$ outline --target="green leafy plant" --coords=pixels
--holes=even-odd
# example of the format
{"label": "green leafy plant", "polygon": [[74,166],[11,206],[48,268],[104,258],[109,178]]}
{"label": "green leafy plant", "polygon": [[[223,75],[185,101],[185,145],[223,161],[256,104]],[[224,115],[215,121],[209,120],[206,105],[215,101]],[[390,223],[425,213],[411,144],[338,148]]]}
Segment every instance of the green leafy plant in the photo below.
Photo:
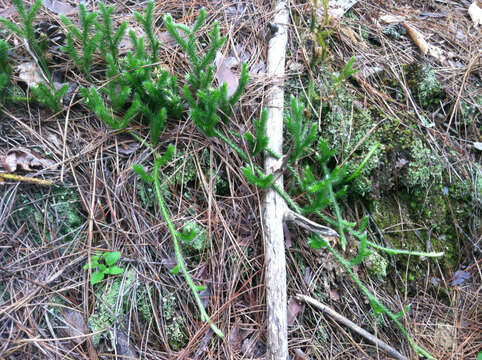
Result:
{"label": "green leafy plant", "polygon": [[114,31],[112,24],[112,16],[115,10],[114,6],[112,5],[107,8],[103,1],[99,2],[100,14],[103,22],[96,22],[96,25],[100,33],[100,50],[104,57],[105,58],[109,53],[113,59],[118,59],[118,52],[119,44],[127,28],[127,22],[123,21],[117,30],[118,31]]}
{"label": "green leafy plant", "polygon": [[7,19],[0,17],[0,23],[4,25],[7,29],[19,37],[26,40],[28,47],[34,54],[33,54],[39,62],[42,70],[46,76],[50,79],[50,74],[48,70],[46,61],[43,54],[40,44],[36,39],[35,34],[35,29],[33,23],[34,18],[42,5],[42,0],[37,0],[30,9],[26,10],[23,0],[11,0],[21,20],[21,24],[18,25]]}
{"label": "green leafy plant", "polygon": [[181,273],[191,291],[201,316],[201,321],[207,321],[215,334],[222,338],[225,337],[221,331],[210,319],[202,303],[199,293],[205,289],[206,286],[196,285],[190,275],[181,250],[181,241],[190,242],[199,235],[200,229],[187,224],[183,231],[177,231],[172,221],[164,200],[160,179],[160,168],[166,164],[172,157],[174,153],[174,147],[171,143],[163,156],[155,156],[153,174],[148,174],[142,166],[137,164],[133,165],[133,169],[140,177],[144,182],[153,183],[160,210],[171,234],[176,258],[177,265],[170,272],[175,275]]}
{"label": "green leafy plant", "polygon": [[[91,76],[90,72],[93,56],[99,45],[100,39],[102,35],[98,33],[91,35],[93,29],[95,29],[96,23],[97,13],[88,11],[83,3],[79,3],[79,12],[80,28],[76,27],[65,15],[61,15],[61,20],[67,27],[68,31],[66,37],[66,43],[62,48],[72,59],[77,67],[78,67],[89,80]],[[78,53],[75,41],[80,41],[82,52]]]}
{"label": "green leafy plant", "polygon": [[44,83],[39,83],[38,85],[30,88],[33,94],[36,101],[51,109],[55,112],[60,112],[62,109],[62,98],[66,93],[69,85],[65,84],[58,89],[53,88],[49,86]]}
{"label": "green leafy plant", "polygon": [[197,33],[204,23],[206,18],[206,12],[204,7],[192,27],[187,27],[186,25],[175,23],[170,13],[164,16],[164,20],[166,28],[169,33],[187,54],[191,69],[185,78],[187,84],[184,87],[184,95],[190,107],[190,115],[197,126],[208,136],[215,136],[215,128],[221,118],[226,119],[232,115],[232,107],[240,98],[249,80],[247,63],[243,63],[238,87],[232,95],[228,96],[226,84],[222,84],[219,89],[211,86],[214,79],[215,71],[213,64],[217,51],[222,47],[227,38],[220,36],[219,25],[215,22],[209,34],[209,46],[205,54],[198,52],[197,47],[198,37]]}
{"label": "green leafy plant", "polygon": [[8,44],[5,40],[1,39],[0,42],[0,102],[3,102],[6,94],[6,91],[10,81],[10,75],[12,71],[12,68],[8,61]]}
{"label": "green leafy plant", "polygon": [[151,52],[151,62],[154,63],[158,61],[159,49],[161,43],[154,34],[153,25],[154,22],[153,17],[154,2],[149,2],[146,7],[145,15],[143,16],[137,11],[133,14],[138,21],[143,27],[150,44]]}
{"label": "green leafy plant", "polygon": [[[102,24],[97,26],[100,32],[93,37],[102,37],[101,47],[111,50],[101,51],[107,63],[107,70],[106,74],[109,79],[106,85],[100,88],[100,92],[108,97],[112,110],[108,107],[97,90],[93,87],[89,89],[81,88],[81,93],[87,106],[93,110],[101,119],[114,128],[119,129],[126,127],[131,120],[139,115],[147,119],[150,125],[152,144],[156,145],[160,134],[164,128],[167,117],[180,118],[183,108],[176,77],[171,75],[167,70],[157,68],[153,72],[153,61],[157,59],[160,42],[155,36],[153,30],[153,2],[147,6],[144,16],[138,13],[135,14],[136,18],[142,25],[149,41],[150,51],[147,51],[144,39],[138,36],[131,30],[129,35],[134,51],[129,51],[126,56],[119,59],[116,51],[119,40],[125,32],[124,25],[115,33],[112,27],[112,19],[113,7],[107,8],[101,4]],[[119,118],[113,113],[125,111],[127,106],[127,110],[123,118]]]}
{"label": "green leafy plant", "polygon": [[259,120],[254,119],[253,124],[255,131],[255,136],[248,132],[244,136],[244,140],[248,143],[250,151],[250,156],[255,156],[261,154],[267,147],[269,139],[266,133],[266,125],[268,118],[268,110],[264,109]]}
{"label": "green leafy plant", "polygon": [[121,252],[106,252],[101,255],[100,252],[92,257],[90,263],[87,263],[83,266],[84,270],[91,269],[95,270],[91,276],[91,285],[95,285],[104,279],[106,275],[116,275],[124,273],[124,269],[117,266],[115,264],[121,257]]}
{"label": "green leafy plant", "polygon": [[329,51],[327,40],[333,32],[333,30],[329,29],[329,23],[330,21],[328,9],[329,9],[328,0],[322,0],[324,11],[324,18],[319,23],[317,13],[319,6],[318,0],[313,0],[313,13],[312,11],[310,30],[312,34],[314,39],[313,46],[313,52],[311,62],[311,66],[315,65],[320,61],[325,61],[328,55]]}
{"label": "green leafy plant", "polygon": [[59,89],[55,89],[44,55],[44,42],[36,40],[35,29],[33,22],[37,13],[42,5],[42,0],[37,0],[30,9],[26,10],[23,0],[11,0],[20,17],[21,23],[22,24],[18,25],[4,18],[0,18],[0,23],[4,25],[7,29],[19,37],[25,40],[25,44],[33,59],[39,67],[47,81],[31,88],[35,100],[56,112],[60,112],[62,108],[61,101],[68,89],[69,86],[65,85]]}

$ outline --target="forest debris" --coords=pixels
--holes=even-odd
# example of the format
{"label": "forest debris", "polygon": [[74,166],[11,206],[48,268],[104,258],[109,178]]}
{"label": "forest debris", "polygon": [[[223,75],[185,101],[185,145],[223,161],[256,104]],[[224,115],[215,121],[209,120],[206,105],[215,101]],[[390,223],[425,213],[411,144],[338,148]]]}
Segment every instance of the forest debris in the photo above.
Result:
{"label": "forest debris", "polygon": [[77,344],[83,343],[86,339],[85,335],[89,333],[89,330],[84,320],[83,315],[79,312],[74,310],[66,309],[63,312],[63,319],[66,325],[62,329],[65,336],[70,337],[73,342]]}
{"label": "forest debris", "polygon": [[[337,17],[339,18],[341,17],[359,1],[357,0],[330,0],[329,3],[329,16],[333,17]],[[318,12],[320,12],[320,16],[322,16],[324,11],[323,7],[322,7],[318,9]]]}
{"label": "forest debris", "polygon": [[27,62],[19,65],[16,68],[19,74],[19,78],[23,81],[30,87],[35,86],[42,82],[43,78],[39,70],[34,62]]}
{"label": "forest debris", "polygon": [[388,24],[400,23],[404,21],[406,17],[398,15],[386,14],[388,15],[384,15],[379,18],[379,21],[383,23]]}
{"label": "forest debris", "polygon": [[215,63],[217,70],[215,75],[219,86],[226,82],[227,86],[227,93],[228,97],[232,96],[236,90],[238,86],[239,82],[239,77],[234,74],[231,70],[232,66],[238,65],[236,59],[232,57],[225,57],[221,52],[217,52],[215,60]]}
{"label": "forest debris", "polygon": [[454,349],[457,343],[455,333],[455,329],[452,325],[448,324],[438,323],[436,326],[434,338],[434,343],[438,345],[447,350]]}
{"label": "forest debris", "polygon": [[295,359],[302,360],[308,360],[311,358],[299,348],[296,348],[294,351],[295,355]]}
{"label": "forest debris", "polygon": [[482,1],[478,0],[474,0],[472,4],[470,6],[468,10],[468,12],[473,22],[474,26],[478,26],[478,25],[482,24]]}
{"label": "forest debris", "polygon": [[461,285],[467,281],[471,276],[471,274],[462,270],[457,270],[459,271],[456,271],[451,282],[451,286],[453,287],[456,286]]}
{"label": "forest debris", "polygon": [[290,326],[293,325],[299,312],[303,309],[303,307],[295,298],[291,297],[289,301],[287,306],[288,312],[288,319],[287,323],[289,327]]}
{"label": "forest debris", "polygon": [[116,332],[116,345],[117,355],[125,359],[136,359],[138,358],[138,354],[136,352],[132,347],[129,342],[129,337],[123,330],[119,329]]}
{"label": "forest debris", "polygon": [[5,180],[15,181],[16,182],[21,182],[38,185],[43,186],[51,186],[53,182],[50,180],[38,179],[38,178],[23,176],[15,174],[1,173],[0,171],[0,184],[5,182]]}
{"label": "forest debris", "polygon": [[404,22],[403,25],[412,40],[417,46],[420,50],[422,54],[422,55],[426,55],[428,53],[429,47],[428,43],[426,41],[421,33],[417,30],[408,24],[408,23]]}
{"label": "forest debris", "polygon": [[454,57],[454,54],[448,53],[448,54],[441,48],[434,45],[428,43],[424,38],[423,34],[408,24],[408,23],[404,22],[403,25],[412,40],[417,46],[420,50],[423,55],[429,55],[433,57],[441,63],[443,64],[447,62],[447,57]]}
{"label": "forest debris", "polygon": [[56,0],[43,0],[43,5],[51,11],[57,14],[61,14],[66,15],[75,13],[77,10],[76,8],[67,3]]}
{"label": "forest debris", "polygon": [[0,156],[0,160],[3,166],[7,171],[7,172],[12,173],[16,171],[18,167],[25,171],[33,171],[41,169],[55,169],[57,168],[56,164],[53,160],[47,159],[43,157],[39,154],[32,150],[25,148],[15,148],[8,151],[5,156],[1,157]]}

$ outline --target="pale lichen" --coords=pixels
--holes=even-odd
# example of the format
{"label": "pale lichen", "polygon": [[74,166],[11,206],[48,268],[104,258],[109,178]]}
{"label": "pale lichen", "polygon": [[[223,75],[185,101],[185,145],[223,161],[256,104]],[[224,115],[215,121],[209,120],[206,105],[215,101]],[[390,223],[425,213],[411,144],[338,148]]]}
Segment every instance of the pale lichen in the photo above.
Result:
{"label": "pale lichen", "polygon": [[379,278],[387,276],[387,268],[389,263],[388,260],[381,255],[376,251],[372,249],[368,257],[364,259],[364,263],[367,268],[369,273],[373,276]]}
{"label": "pale lichen", "polygon": [[181,348],[186,345],[187,341],[187,336],[185,330],[184,318],[181,316],[175,314],[177,313],[176,306],[176,300],[174,294],[170,293],[166,293],[162,298],[162,304],[163,314],[166,325],[166,334],[169,344],[173,349],[177,350]]}
{"label": "pale lichen", "polygon": [[103,286],[98,286],[96,290],[96,297],[97,299],[95,309],[88,320],[89,325],[92,331],[97,334],[92,336],[93,343],[97,345],[101,338],[104,331],[108,331],[111,341],[113,336],[111,331],[115,324],[121,325],[125,314],[124,305],[125,297],[135,278],[135,272],[131,270],[125,275],[125,281],[121,278],[114,279],[110,285],[106,282]]}

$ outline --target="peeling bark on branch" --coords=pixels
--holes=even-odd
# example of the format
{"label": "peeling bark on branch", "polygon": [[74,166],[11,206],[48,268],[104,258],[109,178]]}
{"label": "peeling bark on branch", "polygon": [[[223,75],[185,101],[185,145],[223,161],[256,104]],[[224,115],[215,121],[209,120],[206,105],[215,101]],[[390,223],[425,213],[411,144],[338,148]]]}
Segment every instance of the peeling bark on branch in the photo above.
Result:
{"label": "peeling bark on branch", "polygon": [[[285,213],[286,205],[284,199],[272,188],[267,191],[263,208],[263,216],[265,247],[267,319],[267,327],[268,349],[267,359],[283,360],[288,359],[287,322],[286,266],[283,229],[282,223]],[[274,85],[269,91],[267,103],[268,113],[267,133],[269,134],[269,148],[278,153],[282,154],[284,92],[283,88],[286,46],[287,42],[287,25],[289,20],[288,15],[287,1],[282,0],[277,2],[273,23],[276,30],[269,42],[267,61],[267,73]],[[267,172],[271,172],[277,160],[267,155],[264,165]],[[277,180],[278,186],[283,187],[283,180],[281,176]]]}

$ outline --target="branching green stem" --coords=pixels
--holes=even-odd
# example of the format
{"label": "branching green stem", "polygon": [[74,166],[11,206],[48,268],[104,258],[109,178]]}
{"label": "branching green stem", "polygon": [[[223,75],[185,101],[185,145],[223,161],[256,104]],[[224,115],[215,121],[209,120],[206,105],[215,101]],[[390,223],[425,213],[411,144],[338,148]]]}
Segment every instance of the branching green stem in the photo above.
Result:
{"label": "branching green stem", "polygon": [[199,290],[192,279],[182,256],[180,243],[178,237],[178,233],[172,222],[163,198],[161,188],[159,177],[159,165],[155,164],[153,171],[153,176],[155,191],[159,206],[163,217],[171,234],[174,247],[177,264],[184,277],[184,278],[194,297],[196,303],[200,312],[202,322],[203,321],[207,321],[215,334],[221,338],[224,338],[224,335],[220,329],[212,322],[203,305],[198,292]]}
{"label": "branching green stem", "polygon": [[325,242],[327,248],[335,257],[342,265],[348,273],[352,279],[369,300],[372,305],[375,304],[377,308],[387,315],[397,326],[406,338],[411,346],[419,355],[423,355],[429,359],[434,359],[429,353],[422,348],[417,345],[409,335],[406,331],[403,326],[398,319],[399,317],[383,305],[363,284],[358,277],[354,274],[348,261],[343,258],[337,251],[326,242]]}

